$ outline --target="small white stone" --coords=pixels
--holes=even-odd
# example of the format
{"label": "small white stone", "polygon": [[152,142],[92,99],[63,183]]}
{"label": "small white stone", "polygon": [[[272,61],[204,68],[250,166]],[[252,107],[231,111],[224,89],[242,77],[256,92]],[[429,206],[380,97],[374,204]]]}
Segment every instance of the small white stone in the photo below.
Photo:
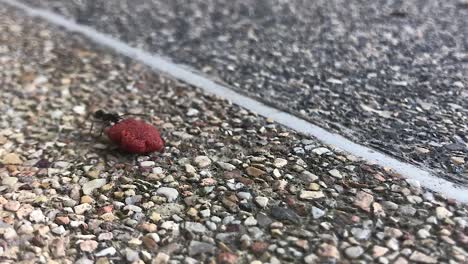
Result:
{"label": "small white stone", "polygon": [[241,199],[250,200],[252,199],[252,195],[248,192],[241,192],[237,193],[237,196]]}
{"label": "small white stone", "polygon": [[32,211],[29,216],[30,221],[38,223],[40,222],[44,222],[46,219],[46,218],[42,212],[41,210],[37,209]]}
{"label": "small white stone", "polygon": [[325,197],[322,191],[308,191],[302,190],[299,197],[302,199],[308,200],[317,199]]}
{"label": "small white stone", "polygon": [[104,179],[100,178],[102,179],[97,179],[89,181],[84,184],[82,189],[84,194],[86,195],[90,195],[96,189],[100,188],[106,184],[107,183],[106,179]]}
{"label": "small white stone", "polygon": [[18,178],[14,177],[5,177],[2,181],[2,185],[10,187],[12,187],[18,182]]}
{"label": "small white stone", "polygon": [[332,169],[334,170],[330,170],[329,173],[331,175],[336,178],[340,179],[343,178],[343,177],[340,171],[336,169]]}
{"label": "small white stone", "polygon": [[144,161],[140,163],[140,166],[143,167],[151,167],[155,166],[155,162],[153,161]]}
{"label": "small white stone", "polygon": [[195,167],[194,167],[190,164],[185,164],[185,171],[190,174],[196,174],[196,170]]}
{"label": "small white stone", "polygon": [[190,117],[195,116],[196,116],[200,113],[199,112],[197,109],[191,108],[187,111],[186,115]]}
{"label": "small white stone", "polygon": [[61,225],[59,226],[58,226],[54,228],[51,229],[52,232],[57,235],[61,235],[65,233],[66,232],[65,228]]}
{"label": "small white stone", "polygon": [[84,105],[77,105],[79,106],[75,106],[74,105],[73,110],[76,114],[83,115],[86,113],[86,106]]}
{"label": "small white stone", "polygon": [[179,193],[176,189],[168,187],[160,187],[156,192],[157,195],[160,195],[165,196],[168,202],[173,202],[178,198],[179,194]]}
{"label": "small white stone", "polygon": [[255,198],[255,201],[260,207],[265,208],[267,206],[268,202],[268,198],[266,197],[259,196]]}
{"label": "small white stone", "polygon": [[81,204],[74,207],[74,210],[76,214],[81,215],[85,213],[87,211],[92,209],[92,205],[91,205],[87,203],[83,204]]}
{"label": "small white stone", "polygon": [[153,168],[152,169],[152,173],[157,174],[159,175],[164,173],[164,172],[163,168],[159,167],[155,167]]}
{"label": "small white stone", "polygon": [[313,149],[312,152],[318,155],[322,155],[326,153],[330,152],[330,150],[326,148],[322,147],[318,147],[320,148]]}
{"label": "small white stone", "polygon": [[430,235],[430,233],[425,229],[420,229],[417,233],[418,237],[424,239],[429,237]]}
{"label": "small white stone", "polygon": [[203,210],[202,210],[199,212],[202,217],[205,218],[210,216],[211,214],[211,213],[210,209],[205,209]]}
{"label": "small white stone", "polygon": [[281,168],[287,165],[288,161],[285,159],[280,158],[276,158],[274,161],[274,166],[277,168]]}
{"label": "small white stone", "polygon": [[162,222],[161,227],[162,229],[171,230],[179,230],[179,224],[178,224],[173,221],[167,221],[163,223]]}
{"label": "small white stone", "polygon": [[208,167],[211,163],[211,160],[206,156],[197,156],[194,160],[195,164],[200,168],[204,168]]}
{"label": "small white stone", "polygon": [[437,218],[441,220],[452,216],[454,214],[448,210],[444,207],[437,207],[436,210],[436,214]]}
{"label": "small white stone", "polygon": [[103,250],[102,250],[95,254],[96,257],[99,257],[111,255],[111,256],[116,254],[117,251],[116,250],[114,247],[110,247],[108,248],[107,248]]}
{"label": "small white stone", "polygon": [[237,168],[233,165],[229,163],[221,162],[216,163],[223,169],[228,171],[232,171],[233,170]]}
{"label": "small white stone", "polygon": [[457,165],[461,165],[465,163],[465,161],[463,157],[452,156],[454,157],[450,157],[451,162]]}
{"label": "small white stone", "polygon": [[252,216],[248,217],[244,222],[244,224],[247,226],[253,226],[257,225],[257,220]]}
{"label": "small white stone", "polygon": [[311,210],[313,218],[316,219],[321,218],[324,214],[325,216],[325,211],[319,208],[313,206]]}

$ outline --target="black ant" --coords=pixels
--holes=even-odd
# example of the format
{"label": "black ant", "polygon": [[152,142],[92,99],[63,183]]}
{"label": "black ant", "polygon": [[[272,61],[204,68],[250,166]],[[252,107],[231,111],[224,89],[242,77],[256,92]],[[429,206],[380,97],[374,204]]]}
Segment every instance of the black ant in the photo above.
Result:
{"label": "black ant", "polygon": [[104,110],[100,109],[93,113],[93,120],[89,133],[91,134],[92,131],[95,123],[99,122],[103,123],[103,125],[102,129],[101,129],[98,137],[102,136],[102,134],[105,128],[119,122],[123,119],[124,116],[132,115],[139,116],[148,116],[145,114],[135,114],[131,113],[125,114],[120,115],[120,114],[112,112],[105,112]]}

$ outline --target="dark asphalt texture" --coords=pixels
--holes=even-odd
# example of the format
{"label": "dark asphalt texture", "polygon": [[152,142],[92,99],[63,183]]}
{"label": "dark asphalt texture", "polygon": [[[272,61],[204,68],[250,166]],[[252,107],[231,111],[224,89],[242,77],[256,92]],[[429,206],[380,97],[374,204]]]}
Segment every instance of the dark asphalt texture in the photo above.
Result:
{"label": "dark asphalt texture", "polygon": [[313,1],[255,0],[198,0],[194,1],[168,0],[109,1],[101,0],[68,1],[52,0],[22,0],[31,5],[46,8],[116,37],[135,46],[170,57],[176,62],[192,66],[250,96],[297,115],[314,123],[406,161],[432,169],[447,178],[468,185],[468,1],[460,0],[438,1],[434,0],[404,1],[371,0],[367,1],[325,0]]}

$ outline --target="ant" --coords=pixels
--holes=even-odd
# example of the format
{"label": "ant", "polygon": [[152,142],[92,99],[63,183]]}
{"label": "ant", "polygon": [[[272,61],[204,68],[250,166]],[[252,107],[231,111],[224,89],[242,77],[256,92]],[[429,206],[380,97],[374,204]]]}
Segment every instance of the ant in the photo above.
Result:
{"label": "ant", "polygon": [[102,136],[103,132],[105,128],[113,124],[115,124],[119,122],[123,119],[124,116],[132,115],[139,116],[149,116],[145,114],[131,114],[133,113],[119,115],[121,114],[110,112],[105,112],[104,110],[100,109],[93,113],[93,120],[89,133],[91,134],[92,131],[96,122],[100,122],[104,124],[103,125],[102,129],[101,129],[98,137]]}

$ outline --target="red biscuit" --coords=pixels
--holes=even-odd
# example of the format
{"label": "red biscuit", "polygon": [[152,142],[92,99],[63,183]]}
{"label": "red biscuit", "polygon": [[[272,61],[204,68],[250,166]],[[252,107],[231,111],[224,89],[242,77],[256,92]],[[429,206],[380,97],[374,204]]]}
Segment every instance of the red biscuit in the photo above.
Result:
{"label": "red biscuit", "polygon": [[142,121],[129,118],[130,119],[125,119],[117,123],[105,130],[106,135],[108,136],[110,140],[117,144],[119,148],[130,153],[144,154],[157,151],[162,152],[164,149],[164,142],[160,136],[159,131],[153,126]]}

